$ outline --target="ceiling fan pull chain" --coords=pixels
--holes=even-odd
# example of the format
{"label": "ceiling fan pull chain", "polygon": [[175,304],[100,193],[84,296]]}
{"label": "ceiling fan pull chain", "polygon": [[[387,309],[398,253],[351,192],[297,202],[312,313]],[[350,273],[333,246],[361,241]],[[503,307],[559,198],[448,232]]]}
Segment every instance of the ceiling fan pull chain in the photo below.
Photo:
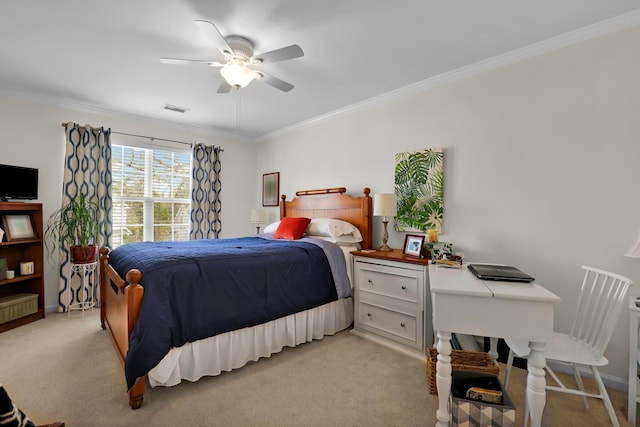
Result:
{"label": "ceiling fan pull chain", "polygon": [[236,88],[237,101],[236,116],[236,128],[239,133],[240,130],[240,110],[241,106],[240,97],[240,92],[239,88]]}

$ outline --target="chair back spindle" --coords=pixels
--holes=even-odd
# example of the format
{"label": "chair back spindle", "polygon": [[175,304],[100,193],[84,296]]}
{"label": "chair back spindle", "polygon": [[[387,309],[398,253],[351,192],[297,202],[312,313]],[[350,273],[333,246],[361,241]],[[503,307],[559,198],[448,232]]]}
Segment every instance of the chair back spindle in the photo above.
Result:
{"label": "chair back spindle", "polygon": [[577,304],[576,311],[569,335],[588,346],[594,352],[599,355],[603,354],[614,330],[621,310],[626,301],[627,293],[632,282],[623,276],[590,267],[584,266],[585,274]]}

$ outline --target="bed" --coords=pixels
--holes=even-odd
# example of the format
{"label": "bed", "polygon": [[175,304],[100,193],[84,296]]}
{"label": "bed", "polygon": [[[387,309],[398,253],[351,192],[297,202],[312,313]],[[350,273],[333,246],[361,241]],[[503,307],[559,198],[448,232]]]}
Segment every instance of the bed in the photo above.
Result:
{"label": "bed", "polygon": [[[194,381],[203,376],[217,375],[280,351],[286,346],[291,347],[335,333],[350,326],[353,320],[353,304],[350,290],[345,290],[332,267],[329,272],[302,271],[310,276],[291,279],[289,273],[280,278],[284,290],[269,291],[280,298],[284,309],[270,303],[269,310],[249,310],[242,304],[225,315],[222,295],[206,301],[217,301],[215,314],[229,319],[202,320],[206,310],[198,306],[204,298],[191,293],[210,289],[202,284],[185,279],[190,273],[169,265],[145,245],[136,251],[127,244],[111,252],[107,247],[100,250],[100,314],[102,328],[109,331],[116,350],[125,368],[130,407],[135,410],[142,405],[146,384],[169,386],[177,384],[183,379]],[[359,231],[362,239],[359,244],[364,250],[372,247],[372,201],[369,188],[365,188],[361,197],[346,195],[343,187],[297,192],[295,198],[289,202],[283,194],[280,203],[280,218],[309,218],[315,221],[331,218],[347,222]],[[230,267],[226,257],[233,252],[242,252],[253,246],[271,262],[266,253],[272,251],[285,254],[283,258],[295,258],[299,252],[325,260],[318,263],[334,264],[328,257],[318,256],[317,250],[328,255],[332,245],[312,238],[286,242],[271,240],[269,233],[240,239],[221,239],[215,242],[226,246],[222,255],[188,263],[197,264],[198,277],[217,277],[227,271],[243,273],[243,265]],[[169,243],[159,245],[179,260],[191,259],[191,254],[203,251],[196,245],[208,242],[181,242],[187,245],[178,249]],[[187,332],[177,333],[174,325],[168,325],[166,333],[156,326],[150,329],[146,325],[157,325],[169,316]],[[176,277],[180,284],[180,291],[161,291],[168,288],[162,276]],[[311,282],[313,277],[321,290],[297,288],[301,283]],[[254,315],[246,326],[236,322],[241,313]],[[353,247],[343,245],[339,247],[346,261]],[[205,334],[201,323],[215,324],[214,332]],[[214,268],[215,263],[225,266],[222,271],[207,273],[204,268]],[[254,256],[235,262],[256,263]],[[262,279],[261,273],[253,276],[256,286]],[[171,334],[172,346],[166,346],[166,334]],[[157,340],[150,330],[159,333]],[[243,295],[248,301],[255,297]],[[293,298],[298,292],[305,295]],[[348,261],[345,268],[351,269]]]}

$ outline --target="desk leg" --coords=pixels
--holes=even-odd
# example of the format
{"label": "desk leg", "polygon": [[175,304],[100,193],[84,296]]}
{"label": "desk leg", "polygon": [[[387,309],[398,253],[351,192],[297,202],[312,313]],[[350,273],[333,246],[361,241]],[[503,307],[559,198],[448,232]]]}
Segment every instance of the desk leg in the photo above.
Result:
{"label": "desk leg", "polygon": [[498,344],[498,338],[492,337],[490,337],[490,349],[488,354],[490,355],[493,360],[493,361],[497,361],[499,355],[498,352],[497,348]]}
{"label": "desk leg", "polygon": [[530,352],[528,359],[528,371],[526,391],[526,398],[530,412],[531,419],[533,427],[540,427],[543,412],[546,400],[546,395],[545,386],[546,388],[545,372],[544,368],[546,363],[544,355],[544,351],[546,346],[544,343],[536,342],[529,342]]}
{"label": "desk leg", "polygon": [[630,310],[630,338],[629,342],[630,347],[629,360],[628,383],[628,420],[631,426],[636,427],[636,421],[637,390],[638,378],[638,319],[639,313],[633,310]]}
{"label": "desk leg", "polygon": [[451,353],[452,349],[450,341],[451,337],[451,332],[437,331],[438,342],[436,347],[438,352],[436,368],[436,382],[438,393],[439,406],[436,413],[438,420],[436,427],[448,427],[450,419],[449,402],[449,398],[451,386]]}

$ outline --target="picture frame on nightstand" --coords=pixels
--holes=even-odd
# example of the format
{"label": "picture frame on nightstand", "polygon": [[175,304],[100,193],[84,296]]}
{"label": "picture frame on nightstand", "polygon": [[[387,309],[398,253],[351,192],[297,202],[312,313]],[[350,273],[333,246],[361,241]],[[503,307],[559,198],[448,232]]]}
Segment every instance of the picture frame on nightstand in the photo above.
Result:
{"label": "picture frame on nightstand", "polygon": [[417,258],[422,258],[422,250],[424,245],[425,235],[420,235],[408,234],[405,236],[405,240],[403,248],[403,255],[409,256]]}

